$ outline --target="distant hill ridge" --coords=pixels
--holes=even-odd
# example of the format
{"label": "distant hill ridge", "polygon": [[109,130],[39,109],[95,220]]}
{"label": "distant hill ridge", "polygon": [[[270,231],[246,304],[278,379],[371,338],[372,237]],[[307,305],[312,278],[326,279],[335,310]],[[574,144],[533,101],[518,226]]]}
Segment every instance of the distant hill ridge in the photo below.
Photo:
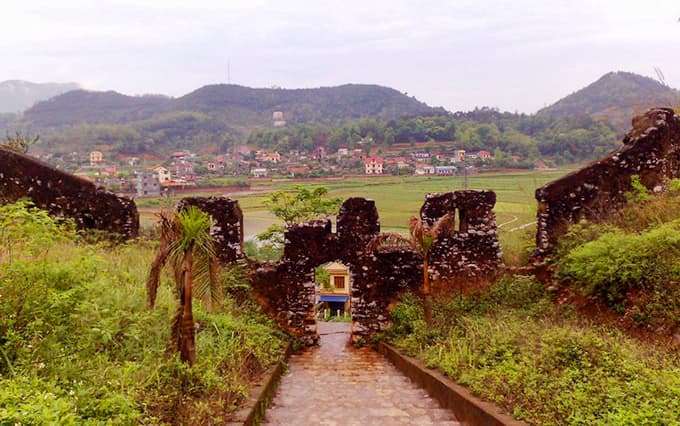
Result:
{"label": "distant hill ridge", "polygon": [[23,111],[32,106],[37,102],[45,100],[72,90],[76,90],[81,87],[75,83],[36,83],[20,80],[7,80],[0,83],[0,113],[15,113]]}
{"label": "distant hill ridge", "polygon": [[445,113],[444,109],[431,107],[394,89],[376,85],[350,84],[339,86],[308,89],[280,89],[252,88],[236,85],[217,84],[205,86],[179,98],[172,98],[160,96],[128,96],[113,91],[99,92],[79,90],[63,94],[37,104],[25,112],[24,119],[39,127],[57,127],[81,123],[122,123],[145,119],[159,113],[178,111],[200,112],[218,116],[225,123],[238,127],[245,127],[270,124],[273,111],[282,111],[286,121],[297,123],[370,117],[378,117],[387,119],[398,118],[402,116],[433,115]]}
{"label": "distant hill ridge", "polygon": [[606,120],[620,132],[624,132],[628,130],[631,124],[631,120],[634,116],[643,112],[652,107],[680,107],[680,92],[651,78],[628,72],[610,72],[586,87],[561,99],[552,105],[540,110],[537,114],[559,118],[574,116],[581,114],[586,114],[596,118]]}

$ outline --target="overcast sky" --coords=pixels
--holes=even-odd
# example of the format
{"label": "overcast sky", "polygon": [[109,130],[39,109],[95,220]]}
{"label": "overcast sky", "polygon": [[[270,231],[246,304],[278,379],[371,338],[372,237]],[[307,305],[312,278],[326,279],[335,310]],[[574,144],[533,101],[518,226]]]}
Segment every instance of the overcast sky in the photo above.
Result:
{"label": "overcast sky", "polygon": [[231,83],[257,87],[281,86],[287,88],[328,86],[346,83],[373,83],[393,87],[434,106],[442,106],[453,111],[486,105],[512,111],[532,112],[584,86],[611,70],[625,70],[653,76],[655,66],[662,68],[670,85],[680,86],[680,0],[357,0],[276,0],[3,0],[0,11],[0,50],[3,55],[0,80],[15,79],[64,82],[74,81],[91,90],[116,90],[127,94],[160,93],[179,96],[206,84],[227,82],[227,62],[231,63]]}

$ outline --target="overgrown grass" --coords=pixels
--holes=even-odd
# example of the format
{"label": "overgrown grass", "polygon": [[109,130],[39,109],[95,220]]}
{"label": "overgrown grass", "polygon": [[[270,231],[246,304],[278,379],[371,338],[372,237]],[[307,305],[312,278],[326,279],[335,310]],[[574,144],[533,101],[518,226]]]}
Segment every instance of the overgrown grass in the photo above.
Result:
{"label": "overgrown grass", "polygon": [[[3,229],[14,233],[15,238],[3,240],[0,261],[0,424],[136,424],[140,423],[199,424],[224,421],[246,394],[250,381],[279,358],[283,345],[283,338],[271,323],[250,306],[242,309],[228,298],[221,309],[210,314],[195,303],[194,308],[199,329],[197,335],[197,364],[190,369],[167,350],[170,337],[170,323],[176,308],[176,298],[170,284],[161,287],[155,310],[146,309],[145,284],[154,244],[141,241],[114,247],[103,244],[85,244],[71,229],[39,225],[50,218],[26,207],[0,206],[0,221],[21,213],[24,222]],[[233,285],[242,278],[225,274],[225,285]]]}
{"label": "overgrown grass", "polygon": [[501,280],[486,291],[469,295],[458,295],[438,300],[435,304],[435,326],[426,327],[418,298],[406,297],[393,311],[393,324],[386,337],[403,350],[424,360],[428,366],[439,369],[477,395],[500,405],[515,417],[533,424],[551,425],[680,424],[680,354],[669,349],[642,343],[615,330],[589,323],[567,306],[555,305],[540,284],[527,277],[520,276]]}
{"label": "overgrown grass", "polygon": [[636,195],[628,197],[630,201],[626,207],[599,224],[585,222],[572,226],[567,235],[562,238],[554,260],[558,277],[567,285],[584,295],[603,302],[634,323],[655,330],[672,332],[680,327],[680,195],[673,188],[677,181],[671,181],[668,192],[654,197],[637,188]]}

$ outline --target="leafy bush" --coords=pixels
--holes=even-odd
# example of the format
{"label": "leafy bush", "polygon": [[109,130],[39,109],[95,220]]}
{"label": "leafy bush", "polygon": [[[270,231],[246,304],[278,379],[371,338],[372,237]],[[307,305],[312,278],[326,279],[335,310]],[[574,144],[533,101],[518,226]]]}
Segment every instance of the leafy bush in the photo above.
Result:
{"label": "leafy bush", "polygon": [[596,295],[613,304],[620,302],[631,289],[644,287],[680,278],[680,221],[675,221],[640,234],[626,233],[620,231],[611,231],[605,233],[596,239],[572,249],[561,261],[559,268],[559,277],[575,282],[587,295]]}
{"label": "leafy bush", "polygon": [[642,183],[639,175],[632,175],[631,178],[631,190],[625,194],[628,202],[635,203],[640,203],[651,200],[651,195],[646,187]]}
{"label": "leafy bush", "polygon": [[515,417],[533,424],[558,425],[609,424],[677,424],[680,407],[680,359],[677,355],[610,330],[580,321],[579,316],[567,306],[554,305],[547,297],[541,285],[528,277],[505,278],[491,286],[487,291],[469,295],[457,295],[437,300],[435,306],[438,320],[430,330],[424,327],[423,314],[418,297],[406,296],[392,311],[393,324],[387,335],[399,348],[422,359],[430,367],[437,368],[477,395],[501,406]]}
{"label": "leafy bush", "polygon": [[[154,247],[147,242],[137,241],[121,246],[86,245],[47,216],[24,203],[1,208],[25,220],[13,222],[13,234],[20,237],[14,247],[12,262],[0,260],[0,424],[169,423],[203,424],[226,421],[225,417],[246,395],[250,381],[279,358],[285,337],[251,304],[240,305],[228,298],[221,309],[211,312],[196,306],[195,313],[199,327],[196,341],[200,357],[193,369],[183,366],[175,355],[166,351],[170,338],[168,324],[175,311],[174,286],[166,285],[160,287],[155,311],[146,308],[145,282]],[[241,281],[237,273],[226,272],[223,283]],[[65,232],[63,238],[40,235],[44,232]]]}
{"label": "leafy bush", "polygon": [[76,238],[74,222],[66,220],[56,220],[49,216],[46,211],[38,209],[29,200],[21,200],[12,204],[0,205],[0,262],[7,256],[11,262],[13,255],[19,252],[32,256],[41,254],[58,242],[72,240]]}
{"label": "leafy bush", "polygon": [[680,193],[680,179],[675,178],[677,179],[673,179],[668,183],[667,188],[668,191],[674,194],[676,194]]}

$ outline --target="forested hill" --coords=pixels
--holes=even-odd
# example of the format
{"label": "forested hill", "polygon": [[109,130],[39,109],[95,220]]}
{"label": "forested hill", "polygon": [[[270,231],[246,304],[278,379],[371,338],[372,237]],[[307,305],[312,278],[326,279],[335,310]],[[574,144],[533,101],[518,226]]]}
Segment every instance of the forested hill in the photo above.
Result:
{"label": "forested hill", "polygon": [[339,120],[367,117],[392,119],[404,116],[431,115],[445,112],[444,110],[431,107],[394,89],[376,85],[347,84],[342,86],[307,89],[257,89],[234,85],[212,85],[203,87],[178,99],[175,104],[175,109],[207,112],[240,109],[266,114],[266,120],[270,120],[272,111],[283,111],[285,121],[298,123],[318,121]]}
{"label": "forested hill", "polygon": [[632,117],[652,107],[677,107],[680,103],[680,92],[661,83],[651,78],[628,72],[611,72],[584,88],[539,111],[538,115],[548,116],[558,118],[571,117],[586,113],[594,118],[608,121],[618,132],[623,133],[629,129]]}
{"label": "forested hill", "polygon": [[198,112],[210,115],[225,125],[240,128],[271,125],[273,112],[282,111],[286,122],[293,123],[332,121],[366,117],[390,119],[406,116],[440,114],[446,111],[431,107],[394,89],[375,85],[349,85],[309,89],[272,89],[252,88],[235,85],[213,85],[205,86],[179,98],[152,96],[133,97],[114,92],[99,92],[77,91],[67,93],[36,105],[24,113],[24,119],[35,127],[58,127],[75,124],[112,123],[124,123],[151,118],[155,115],[170,112]]}
{"label": "forested hill", "polygon": [[79,86],[75,83],[36,83],[19,80],[9,80],[0,83],[0,113],[14,113],[23,111],[32,106],[37,102],[42,101],[69,91],[79,89]]}
{"label": "forested hill", "polygon": [[37,128],[56,127],[75,124],[116,123],[122,123],[144,119],[170,109],[171,98],[160,96],[128,96],[113,91],[97,92],[82,90],[75,90],[63,94],[37,104],[24,113],[24,120]]}

